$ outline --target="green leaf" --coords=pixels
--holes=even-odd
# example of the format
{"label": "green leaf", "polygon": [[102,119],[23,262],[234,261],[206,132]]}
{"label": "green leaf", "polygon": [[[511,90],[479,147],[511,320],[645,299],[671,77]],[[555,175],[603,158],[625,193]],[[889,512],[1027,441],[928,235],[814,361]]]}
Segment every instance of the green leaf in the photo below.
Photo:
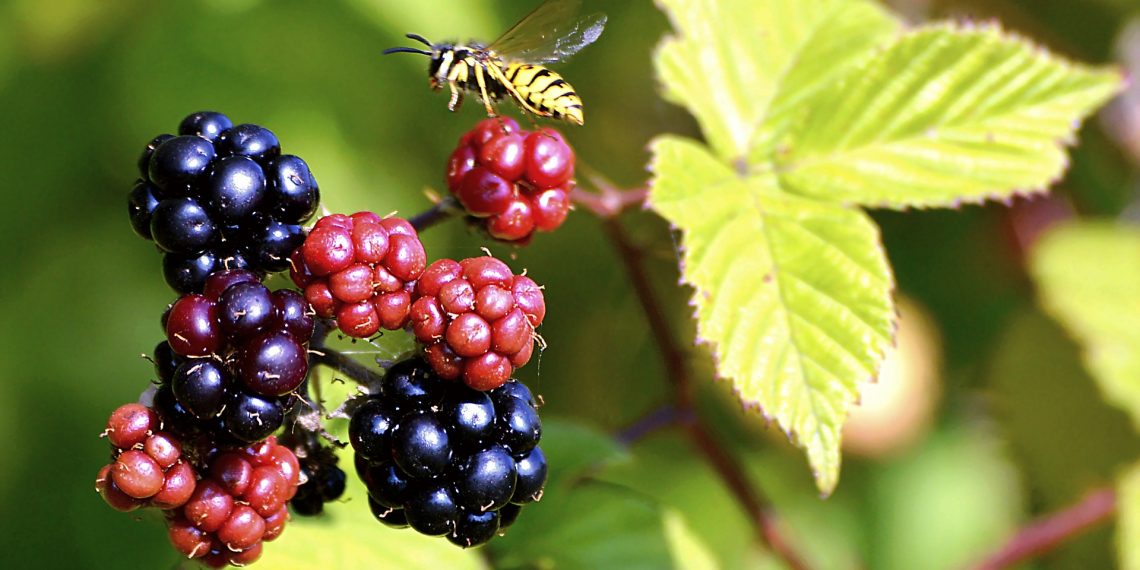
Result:
{"label": "green leaf", "polygon": [[663,42],[656,57],[657,72],[670,100],[686,107],[697,119],[709,144],[723,160],[733,161],[747,157],[754,147],[770,147],[773,137],[816,92],[829,85],[851,65],[867,55],[871,47],[889,37],[899,24],[872,2],[846,0],[660,0],[677,33]]}
{"label": "green leaf", "polygon": [[820,489],[826,494],[833,489],[838,479],[840,431],[848,410],[856,398],[858,383],[872,379],[894,331],[893,282],[875,225],[863,212],[837,204],[806,199],[782,192],[774,175],[742,178],[694,142],[663,136],[654,143],[652,207],[684,231],[684,279],[695,288],[699,337],[713,346],[719,374],[730,379],[741,400],[774,418],[806,451]]}
{"label": "green leaf", "polygon": [[[371,517],[366,491],[358,477],[350,473],[345,498],[327,505],[323,516],[310,518],[294,516],[279,539],[267,545],[257,567],[290,570],[357,568],[389,568],[434,570],[439,568],[477,570],[486,567],[477,552],[459,549],[441,538],[422,535],[410,529],[395,530],[385,527]],[[351,472],[352,458],[351,449],[340,453],[340,464]]]}
{"label": "green leaf", "polygon": [[672,568],[669,542],[662,510],[652,499],[627,487],[592,480],[587,477],[597,469],[625,456],[609,436],[583,426],[559,421],[545,421],[542,446],[552,470],[541,501],[524,508],[518,520],[503,537],[496,539],[489,544],[496,567],[508,568],[527,567],[571,569],[580,568]]}
{"label": "green leaf", "polygon": [[1131,417],[1136,428],[1140,429],[1140,298],[1140,228],[1108,223],[1085,222],[1068,224],[1050,231],[1034,249],[1030,268],[1038,285],[1041,304],[1069,330],[1083,347],[1085,363],[1110,402],[1125,410]]}
{"label": "green leaf", "polygon": [[[902,37],[882,53],[862,63],[813,101],[814,110],[786,140],[775,166],[788,190],[817,198],[876,206],[947,206],[1043,190],[1060,177],[1068,163],[1064,145],[1072,142],[1080,121],[1120,89],[1122,80],[1116,71],[1094,69],[1061,60],[1031,43],[1005,35],[996,26],[966,27],[943,25],[920,29]],[[753,163],[754,169],[769,170],[771,165]]]}
{"label": "green leaf", "polygon": [[1132,466],[1119,477],[1117,484],[1117,507],[1118,511],[1116,537],[1117,548],[1120,567],[1126,570],[1140,570],[1140,462]]}

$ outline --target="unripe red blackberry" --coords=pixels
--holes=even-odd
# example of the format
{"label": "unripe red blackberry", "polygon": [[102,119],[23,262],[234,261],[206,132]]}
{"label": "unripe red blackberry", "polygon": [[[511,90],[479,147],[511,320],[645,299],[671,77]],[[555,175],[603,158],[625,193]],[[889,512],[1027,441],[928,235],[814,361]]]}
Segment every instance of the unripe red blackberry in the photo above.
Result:
{"label": "unripe red blackberry", "polygon": [[545,306],[541,290],[529,277],[514,274],[506,264],[492,257],[485,256],[459,261],[440,259],[425,270],[416,287],[416,299],[411,308],[411,328],[417,339],[425,345],[425,357],[437,374],[449,380],[461,378],[467,385],[477,390],[489,390],[502,385],[516,368],[526,364],[533,351],[535,329],[545,317]]}
{"label": "unripe red blackberry", "polygon": [[482,121],[461,137],[459,144],[450,157],[445,175],[447,186],[468,212],[470,222],[479,225],[493,237],[502,241],[517,243],[526,243],[535,231],[552,231],[562,224],[570,208],[569,193],[573,185],[575,155],[561,134],[549,127],[530,132],[522,130],[514,120],[507,118],[490,118]]}
{"label": "unripe red blackberry", "polygon": [[241,449],[219,452],[211,457],[203,470],[204,475],[192,496],[180,508],[170,511],[167,518],[168,534],[175,549],[189,558],[198,559],[210,567],[241,566],[251,563],[261,556],[263,542],[278,538],[289,516],[286,503],[296,493],[300,472],[299,463],[291,450],[279,444],[271,437],[264,441]]}
{"label": "unripe red blackberry", "polygon": [[122,405],[110,415],[105,433],[112,445],[112,462],[101,469],[96,480],[96,489],[111,507],[121,511],[127,511],[146,506],[153,506],[163,509],[176,508],[186,503],[195,489],[197,480],[196,472],[183,456],[182,443],[174,434],[162,431],[158,414],[152,409],[136,403]]}
{"label": "unripe red blackberry", "polygon": [[396,217],[382,218],[371,212],[360,212],[350,216],[335,214],[319,219],[301,247],[293,253],[291,275],[295,284],[304,291],[306,299],[320,317],[335,319],[338,327],[344,334],[358,338],[369,338],[381,329],[398,330],[407,324],[414,283],[421,275],[427,263],[425,251],[414,228],[405,220]]}

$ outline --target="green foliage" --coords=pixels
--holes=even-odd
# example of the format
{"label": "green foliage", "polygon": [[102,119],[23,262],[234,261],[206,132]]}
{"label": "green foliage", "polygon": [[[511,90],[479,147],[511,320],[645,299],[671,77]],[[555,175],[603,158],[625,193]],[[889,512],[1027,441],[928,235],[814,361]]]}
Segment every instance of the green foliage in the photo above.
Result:
{"label": "green foliage", "polygon": [[1031,266],[1043,306],[1069,330],[1083,346],[1085,363],[1109,400],[1132,416],[1134,425],[1140,428],[1140,295],[1140,228],[1105,223],[1083,222],[1059,227],[1047,234],[1034,250]]}
{"label": "green foliage", "polygon": [[718,361],[718,374],[731,380],[743,402],[774,418],[805,450],[821,491],[830,494],[838,479],[840,430],[861,383],[873,378],[894,330],[893,279],[874,226],[864,214],[845,205],[944,207],[1042,188],[1061,173],[1066,159],[1062,145],[1072,139],[1076,123],[1120,88],[1119,75],[1067,63],[993,28],[927,27],[899,34],[899,23],[871,3],[855,0],[770,1],[662,0],[678,35],[663,42],[655,62],[668,98],[686,107],[698,120],[710,149],[667,136],[655,142],[650,205],[684,233],[683,279],[695,288],[699,337],[711,344]]}
{"label": "green foliage", "polygon": [[742,400],[760,406],[796,437],[807,452],[821,489],[829,493],[838,477],[840,432],[848,407],[857,397],[857,383],[873,379],[881,353],[890,345],[894,315],[891,298],[892,281],[876,228],[864,212],[838,204],[805,199],[780,191],[776,177],[757,175],[742,179],[696,144],[676,138],[660,138],[654,146],[656,182],[652,201],[658,212],[686,230],[684,265],[686,280],[698,290],[699,336],[717,344],[718,373],[732,379]]}

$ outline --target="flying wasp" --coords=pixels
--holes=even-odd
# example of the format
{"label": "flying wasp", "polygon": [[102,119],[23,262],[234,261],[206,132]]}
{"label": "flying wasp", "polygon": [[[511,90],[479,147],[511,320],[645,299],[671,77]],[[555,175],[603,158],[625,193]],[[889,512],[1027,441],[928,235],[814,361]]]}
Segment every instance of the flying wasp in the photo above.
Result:
{"label": "flying wasp", "polygon": [[429,73],[431,89],[440,91],[445,83],[450,91],[449,110],[454,111],[462,104],[464,90],[474,92],[482,101],[489,116],[496,117],[492,103],[509,96],[526,112],[539,116],[567,120],[581,126],[584,121],[581,99],[565,79],[543,65],[565,60],[599,38],[606,22],[606,15],[599,13],[578,17],[581,0],[547,0],[487,46],[473,41],[466,44],[454,43],[432,43],[420,35],[409,33],[406,37],[422,43],[429,48],[398,47],[387,49],[384,53],[414,53],[430,56]]}

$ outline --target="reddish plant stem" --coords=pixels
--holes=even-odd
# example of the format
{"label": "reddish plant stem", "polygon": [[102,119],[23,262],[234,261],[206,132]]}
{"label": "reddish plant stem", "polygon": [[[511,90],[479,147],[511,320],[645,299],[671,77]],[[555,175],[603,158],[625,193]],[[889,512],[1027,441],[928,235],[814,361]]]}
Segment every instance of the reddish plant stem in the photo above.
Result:
{"label": "reddish plant stem", "polygon": [[1116,510],[1116,495],[1113,487],[1104,487],[1091,491],[1079,502],[1035,521],[1018,532],[997,551],[975,566],[973,570],[996,570],[1006,568],[1052,550],[1062,544],[1112,517]]}
{"label": "reddish plant stem", "polygon": [[642,206],[648,194],[647,188],[637,188],[626,190],[617,189],[610,185],[600,181],[595,181],[594,184],[600,189],[598,193],[587,192],[579,187],[573,188],[570,193],[570,197],[573,203],[583,207],[598,217],[604,220],[614,218],[623,211],[634,206]]}
{"label": "reddish plant stem", "polygon": [[435,204],[430,208],[408,219],[409,223],[415,228],[417,232],[421,232],[429,228],[446,221],[463,213],[462,209],[454,198],[448,197]]}
{"label": "reddish plant stem", "polygon": [[[607,192],[604,188],[599,199],[607,205],[597,209],[587,205],[594,212],[609,212],[604,216],[600,216],[605,233],[617,250],[636,293],[663,361],[665,370],[673,385],[675,401],[671,413],[682,425],[694,445],[732,493],[753,523],[761,540],[793,570],[804,570],[808,567],[782,535],[776,513],[749,481],[741,464],[721,446],[720,441],[707,427],[694,405],[694,389],[684,353],[675,341],[668,321],[652,285],[652,280],[644,266],[642,253],[631,241],[615,216],[625,208],[623,201],[604,198]],[[639,202],[644,200],[644,192],[630,191],[637,194],[622,193],[626,196],[641,195]],[[581,196],[576,196],[575,201],[582,205]]]}

